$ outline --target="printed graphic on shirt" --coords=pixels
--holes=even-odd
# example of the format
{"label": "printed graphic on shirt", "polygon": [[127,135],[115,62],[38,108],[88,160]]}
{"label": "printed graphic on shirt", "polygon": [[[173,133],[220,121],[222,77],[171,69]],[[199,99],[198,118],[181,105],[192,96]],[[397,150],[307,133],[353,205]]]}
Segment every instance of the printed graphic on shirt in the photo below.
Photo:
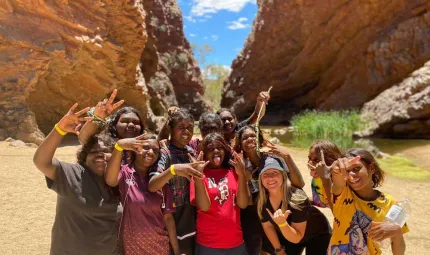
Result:
{"label": "printed graphic on shirt", "polygon": [[229,196],[228,179],[224,177],[219,180],[218,184],[217,184],[214,178],[208,178],[208,186],[210,189],[215,188],[219,189],[218,190],[218,193],[216,197],[213,199],[216,201],[221,205],[226,201],[227,201]]}
{"label": "printed graphic on shirt", "polygon": [[369,254],[367,242],[367,236],[371,226],[372,219],[360,210],[357,210],[354,215],[350,223],[350,225],[347,229],[345,233],[349,238],[349,243],[347,244],[332,245],[331,248],[330,255],[367,255]]}
{"label": "printed graphic on shirt", "polygon": [[323,208],[327,208],[329,203],[327,197],[326,199],[326,194],[324,191],[322,181],[320,178],[313,178],[311,182],[312,197],[312,201],[313,205]]}

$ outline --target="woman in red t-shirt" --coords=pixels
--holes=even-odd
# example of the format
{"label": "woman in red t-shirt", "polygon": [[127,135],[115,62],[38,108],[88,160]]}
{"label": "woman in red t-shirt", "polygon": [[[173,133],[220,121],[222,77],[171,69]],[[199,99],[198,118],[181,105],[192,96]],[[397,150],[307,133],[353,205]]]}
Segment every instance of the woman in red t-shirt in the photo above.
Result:
{"label": "woman in red t-shirt", "polygon": [[[241,157],[235,152],[232,153],[233,158],[230,157],[231,152],[222,135],[215,133],[211,133],[204,138],[202,142],[203,151],[198,157],[203,158],[209,163],[203,170],[205,177],[202,179],[194,179],[195,183],[191,187],[190,195],[192,203],[197,205],[198,211],[196,227],[197,231],[196,241],[196,255],[205,254],[205,255],[218,254],[246,255],[246,248],[243,241],[242,231],[240,223],[240,208],[244,208],[248,205],[249,193],[245,175],[245,166]],[[201,192],[196,194],[195,189],[200,189],[203,185],[208,193]]]}

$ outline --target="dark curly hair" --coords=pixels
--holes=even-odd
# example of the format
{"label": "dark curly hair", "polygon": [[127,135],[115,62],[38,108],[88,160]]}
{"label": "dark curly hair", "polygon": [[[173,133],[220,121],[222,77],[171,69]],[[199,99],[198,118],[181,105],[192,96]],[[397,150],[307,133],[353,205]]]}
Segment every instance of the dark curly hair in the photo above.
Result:
{"label": "dark curly hair", "polygon": [[108,131],[112,137],[117,138],[119,138],[118,135],[116,126],[121,116],[121,115],[125,114],[132,113],[136,114],[139,119],[139,123],[141,127],[140,135],[141,134],[143,134],[145,130],[142,121],[142,119],[138,110],[132,107],[124,107],[115,112],[112,118],[109,123],[108,127]]}
{"label": "dark curly hair", "polygon": [[172,128],[174,128],[176,124],[180,123],[181,122],[187,120],[193,123],[194,123],[194,119],[192,115],[189,112],[189,111],[183,108],[180,108],[179,110],[171,114],[169,118],[169,126]]}
{"label": "dark curly hair", "polygon": [[[234,149],[238,153],[242,151],[241,144],[242,137],[244,132],[249,129],[255,132],[256,132],[256,125],[247,125],[238,130],[235,140],[236,138]],[[259,134],[259,146],[262,147],[264,142],[264,138],[262,133],[259,127],[258,126]]]}
{"label": "dark curly hair", "polygon": [[230,113],[235,120],[237,120],[237,117],[233,110],[232,110],[228,108],[223,108],[219,109],[216,113],[218,115],[222,114],[221,113],[226,111]]}
{"label": "dark curly hair", "polygon": [[[202,114],[199,119],[199,124],[198,124],[202,137],[204,133],[205,134],[207,135],[208,133],[215,132],[222,133],[223,129],[223,123],[219,115],[215,113],[209,112]],[[217,130],[204,130],[204,126],[210,123],[215,123],[217,126]]]}
{"label": "dark curly hair", "polygon": [[354,148],[349,150],[343,155],[346,157],[353,157],[360,156],[360,161],[367,167],[365,168],[369,168],[369,166],[373,166],[375,171],[372,175],[373,187],[374,188],[381,186],[383,182],[385,177],[385,173],[380,167],[376,160],[370,152],[362,148]]}
{"label": "dark curly hair", "polygon": [[110,151],[112,151],[114,147],[115,142],[116,142],[114,138],[113,138],[109,135],[103,134],[99,134],[93,136],[88,139],[86,143],[82,145],[82,146],[77,152],[77,162],[81,165],[85,165],[86,159],[89,153],[94,146],[98,144],[100,140],[105,146],[109,148]]}
{"label": "dark curly hair", "polygon": [[221,165],[225,168],[231,168],[229,161],[232,157],[231,155],[231,151],[230,147],[226,142],[223,136],[219,133],[211,133],[207,135],[206,135],[204,139],[202,140],[201,147],[204,152],[210,144],[215,143],[221,144],[224,149],[225,154],[224,159]]}

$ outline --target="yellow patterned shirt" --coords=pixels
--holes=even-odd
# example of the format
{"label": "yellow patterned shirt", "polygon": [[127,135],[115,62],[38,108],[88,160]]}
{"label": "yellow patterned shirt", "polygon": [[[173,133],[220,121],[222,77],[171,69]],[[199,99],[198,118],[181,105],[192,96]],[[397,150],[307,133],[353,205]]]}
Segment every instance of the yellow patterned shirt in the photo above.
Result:
{"label": "yellow patterned shirt", "polygon": [[325,208],[329,207],[329,202],[327,198],[327,195],[323,186],[322,179],[320,178],[312,178],[311,184],[312,196],[312,201],[313,205],[320,207]]}
{"label": "yellow patterned shirt", "polygon": [[[353,255],[357,254],[364,255],[379,255],[381,252],[379,245],[366,236],[370,230],[372,221],[380,222],[385,220],[385,216],[391,207],[396,201],[391,195],[381,192],[378,198],[372,201],[366,201],[359,198],[349,186],[346,186],[339,196],[333,196],[333,213],[334,217],[333,228],[333,232],[328,251],[328,255]],[[401,232],[405,233],[409,231],[406,223]]]}

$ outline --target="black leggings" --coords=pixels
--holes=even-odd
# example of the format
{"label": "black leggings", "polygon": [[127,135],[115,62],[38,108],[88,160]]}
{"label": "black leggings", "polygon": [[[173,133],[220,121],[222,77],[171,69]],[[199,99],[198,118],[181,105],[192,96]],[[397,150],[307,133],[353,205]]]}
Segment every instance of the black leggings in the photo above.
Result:
{"label": "black leggings", "polygon": [[[322,234],[311,238],[303,242],[296,244],[286,241],[285,239],[280,242],[284,245],[286,254],[291,255],[301,255],[306,248],[306,255],[326,255],[330,240],[331,236],[330,234]],[[266,244],[264,250],[270,254],[274,254],[274,250],[272,245],[268,245]],[[268,242],[268,240],[264,241]]]}

